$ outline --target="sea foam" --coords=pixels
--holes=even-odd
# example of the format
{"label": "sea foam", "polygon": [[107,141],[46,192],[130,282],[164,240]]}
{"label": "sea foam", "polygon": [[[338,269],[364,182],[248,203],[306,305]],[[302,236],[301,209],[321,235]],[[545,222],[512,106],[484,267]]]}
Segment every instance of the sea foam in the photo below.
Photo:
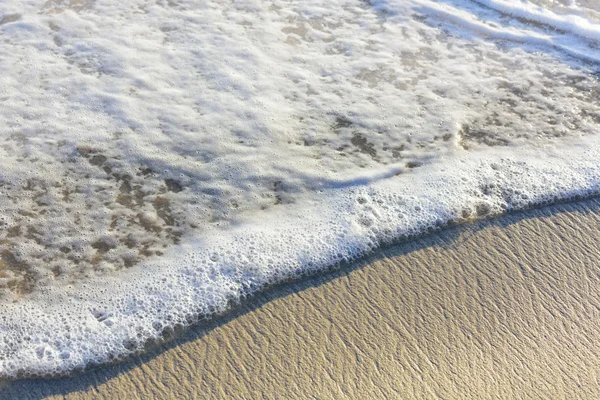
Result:
{"label": "sea foam", "polygon": [[354,260],[380,246],[460,223],[557,201],[597,194],[600,188],[599,139],[600,115],[598,73],[600,27],[594,7],[582,2],[560,7],[525,2],[448,0],[230,1],[64,1],[12,0],[0,4],[0,298],[0,376],[59,375],[143,351],[150,342],[218,313],[261,289]]}

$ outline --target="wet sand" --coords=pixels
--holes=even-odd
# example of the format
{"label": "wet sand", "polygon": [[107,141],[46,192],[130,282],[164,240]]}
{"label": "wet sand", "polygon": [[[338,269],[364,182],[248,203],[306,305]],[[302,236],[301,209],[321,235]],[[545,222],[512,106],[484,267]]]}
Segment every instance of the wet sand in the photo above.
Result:
{"label": "wet sand", "polygon": [[348,268],[271,290],[231,314],[193,330],[154,352],[118,365],[104,367],[73,378],[47,381],[29,380],[7,383],[0,393],[2,399],[36,399],[40,398],[97,399],[122,398],[347,399],[397,398],[408,399],[548,399],[600,398],[600,200],[560,205],[454,228],[413,242],[385,249]]}

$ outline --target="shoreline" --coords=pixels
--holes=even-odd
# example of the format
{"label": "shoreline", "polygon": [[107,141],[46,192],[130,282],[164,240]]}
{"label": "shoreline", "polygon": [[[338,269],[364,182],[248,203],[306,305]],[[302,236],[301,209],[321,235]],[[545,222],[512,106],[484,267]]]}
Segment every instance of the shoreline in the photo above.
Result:
{"label": "shoreline", "polygon": [[[280,390],[296,385],[304,398],[313,393],[336,393],[348,398],[376,393],[363,391],[387,388],[387,395],[413,396],[440,394],[459,397],[460,392],[444,390],[461,385],[486,397],[524,381],[522,376],[511,376],[505,365],[488,355],[505,348],[497,354],[516,355],[509,338],[521,344],[519,351],[525,358],[515,358],[513,367],[531,371],[532,361],[538,371],[547,370],[539,379],[548,387],[562,381],[563,391],[573,388],[551,370],[553,354],[567,344],[573,358],[562,376],[587,381],[594,391],[587,394],[600,394],[596,372],[585,375],[582,369],[600,371],[600,360],[594,363],[593,354],[600,354],[600,347],[586,342],[586,349],[578,347],[577,340],[593,342],[589,333],[600,327],[600,318],[594,298],[594,265],[600,258],[600,254],[593,245],[600,237],[600,200],[592,199],[574,203],[563,203],[454,227],[408,242],[384,248],[349,267],[270,289],[223,317],[193,328],[182,336],[152,352],[122,363],[98,368],[72,378],[12,381],[0,390],[0,398],[41,398],[54,395],[72,398],[106,397],[115,395],[167,397],[192,395],[195,390],[211,390],[210,396],[236,395],[254,398],[247,389],[263,380],[270,381],[271,395],[277,394],[277,379],[282,378]],[[467,367],[471,363],[487,365],[507,382],[477,386],[486,382],[484,372]],[[398,381],[400,371],[413,376],[412,389],[397,393],[386,381]],[[579,299],[571,286],[559,284],[565,273],[573,283],[587,289]],[[520,337],[550,337],[563,346],[556,347],[533,340],[520,342]],[[567,341],[555,329],[567,322],[576,325]],[[583,309],[593,323],[592,327],[580,318],[567,320],[570,314],[579,315]],[[261,354],[262,346],[272,344],[281,365],[268,353]],[[394,357],[373,357],[391,348],[403,350]],[[316,375],[315,370],[330,377],[307,385]],[[262,366],[262,372],[253,377],[249,364]],[[460,366],[471,372],[461,379],[455,376]],[[279,345],[285,338],[284,333],[294,336],[295,342]],[[359,383],[370,376],[373,385],[359,388]],[[533,348],[548,363],[534,361]],[[520,309],[527,301],[539,308]],[[512,307],[519,309],[517,320],[511,317]],[[529,319],[534,326],[519,325],[519,321]],[[270,398],[266,385],[258,393]],[[586,273],[572,275],[574,266]],[[491,327],[500,331],[499,338],[490,332]],[[543,313],[544,318],[537,318],[532,309]],[[224,345],[223,357],[214,357]],[[345,365],[354,365],[351,377]],[[432,378],[437,369],[441,383]],[[169,393],[169,382],[178,384]],[[402,290],[412,287],[413,292],[409,295]],[[460,326],[453,325],[453,321],[462,318]],[[288,371],[296,371],[300,374],[294,378]],[[427,352],[454,360],[433,357]],[[511,307],[498,307],[503,301]],[[536,392],[548,396],[552,391]],[[331,392],[337,386],[342,392]],[[447,380],[454,376],[455,384]]]}
{"label": "shoreline", "polygon": [[530,212],[542,211],[547,208],[552,209],[556,207],[574,205],[576,208],[579,203],[597,203],[600,209],[600,194],[596,191],[588,197],[575,196],[558,200],[550,204],[536,203],[525,208],[508,211],[504,214],[487,216],[465,220],[461,222],[450,221],[447,223],[411,236],[406,236],[390,242],[384,242],[376,249],[358,256],[354,260],[336,264],[312,272],[305,278],[294,277],[279,283],[275,283],[251,293],[247,298],[231,305],[223,313],[210,314],[199,318],[198,322],[184,326],[178,330],[171,330],[170,336],[158,340],[147,342],[148,350],[122,358],[118,358],[111,362],[97,364],[74,370],[69,373],[63,373],[46,377],[38,376],[29,376],[13,379],[5,379],[0,376],[0,390],[11,383],[30,380],[51,381],[74,378],[103,368],[107,368],[153,354],[168,346],[175,341],[185,336],[194,329],[207,330],[224,323],[238,316],[242,311],[258,301],[264,304],[260,299],[272,292],[276,292],[289,286],[295,287],[305,280],[309,282],[316,280],[320,282],[321,278],[326,278],[330,275],[337,276],[338,272],[342,273],[347,269],[351,271],[369,263],[369,260],[375,261],[385,257],[385,251],[399,247],[403,248],[421,240],[438,235],[444,236],[446,232],[454,229],[467,230],[479,224],[485,226],[489,223],[493,224],[496,220],[512,216],[518,217],[523,214],[523,218],[527,218]]}

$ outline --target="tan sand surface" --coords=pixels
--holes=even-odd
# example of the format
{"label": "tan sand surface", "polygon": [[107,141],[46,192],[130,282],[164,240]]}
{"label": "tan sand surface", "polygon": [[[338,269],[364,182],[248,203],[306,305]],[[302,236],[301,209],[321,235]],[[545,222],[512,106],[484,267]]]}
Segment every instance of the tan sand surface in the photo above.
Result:
{"label": "tan sand surface", "polygon": [[246,306],[203,327],[199,327],[153,353],[122,364],[101,368],[77,377],[52,381],[30,380],[8,383],[0,393],[2,399],[35,399],[40,398],[103,399],[172,398],[189,399],[511,399],[600,399],[600,201],[594,200],[546,208],[455,228],[406,244],[390,247],[351,267],[322,276],[276,288],[251,300]]}

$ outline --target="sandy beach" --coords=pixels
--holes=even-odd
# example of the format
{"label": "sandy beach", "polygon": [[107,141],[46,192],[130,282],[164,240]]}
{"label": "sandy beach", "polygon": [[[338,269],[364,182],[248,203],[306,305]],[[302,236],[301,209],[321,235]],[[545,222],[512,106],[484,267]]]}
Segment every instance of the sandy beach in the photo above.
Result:
{"label": "sandy beach", "polygon": [[99,368],[77,377],[55,380],[25,380],[5,384],[0,394],[1,399],[37,399],[41,398],[102,399],[116,398],[353,399],[380,398],[426,399],[531,399],[600,398],[600,268],[600,200],[559,205],[454,228],[412,242],[386,248],[349,268],[270,290],[229,315],[187,333],[152,353],[118,365]]}

